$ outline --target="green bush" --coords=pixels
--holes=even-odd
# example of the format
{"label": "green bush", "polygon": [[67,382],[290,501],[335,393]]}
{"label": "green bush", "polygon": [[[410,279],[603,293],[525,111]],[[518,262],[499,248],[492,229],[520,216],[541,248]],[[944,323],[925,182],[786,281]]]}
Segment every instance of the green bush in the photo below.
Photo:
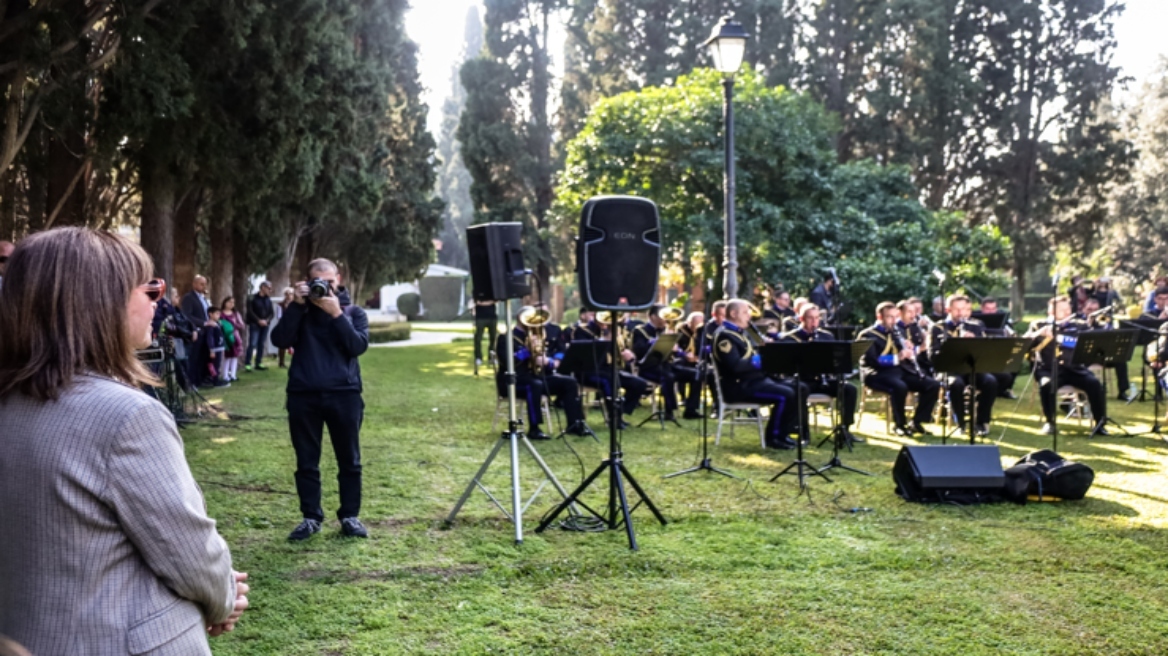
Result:
{"label": "green bush", "polygon": [[399,312],[406,315],[410,321],[416,320],[420,317],[421,311],[421,302],[419,294],[413,292],[400,295],[397,300],[397,307]]}
{"label": "green bush", "polygon": [[376,324],[371,326],[369,330],[370,343],[382,343],[408,340],[410,336],[410,324],[407,322],[397,322],[386,324]]}

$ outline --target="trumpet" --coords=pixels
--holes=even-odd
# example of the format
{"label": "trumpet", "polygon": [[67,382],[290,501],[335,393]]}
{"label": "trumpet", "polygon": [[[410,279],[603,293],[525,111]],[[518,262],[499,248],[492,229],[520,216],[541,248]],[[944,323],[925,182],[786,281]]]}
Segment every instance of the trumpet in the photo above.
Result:
{"label": "trumpet", "polygon": [[546,310],[530,306],[526,306],[518,312],[517,321],[526,328],[526,347],[531,354],[530,366],[537,371],[541,368],[539,361],[546,353],[546,339],[544,327],[551,319],[550,313]]}

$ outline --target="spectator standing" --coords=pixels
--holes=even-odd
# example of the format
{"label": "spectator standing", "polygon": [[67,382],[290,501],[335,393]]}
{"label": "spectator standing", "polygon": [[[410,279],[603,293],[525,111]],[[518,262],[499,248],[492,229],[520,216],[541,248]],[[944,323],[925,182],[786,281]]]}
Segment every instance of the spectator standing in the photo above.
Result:
{"label": "spectator standing", "polygon": [[233,297],[229,296],[222,300],[220,307],[221,311],[220,325],[223,329],[225,337],[226,347],[224,353],[225,367],[228,382],[233,382],[237,380],[239,359],[244,355],[245,350],[243,345],[246,338],[246,327],[243,319],[235,309],[235,302]]}
{"label": "spectator standing", "polygon": [[206,278],[197,274],[192,281],[192,289],[181,299],[180,310],[195,326],[201,326],[207,323],[210,303],[206,296],[207,282]]}
{"label": "spectator standing", "polygon": [[[277,318],[277,323],[282,320],[290,304],[295,303],[295,289],[291,287],[287,287],[282,291],[283,298],[278,305]],[[278,368],[286,368],[285,355],[292,350],[278,346]],[[273,339],[273,345],[275,340]]]}
{"label": "spectator standing", "polygon": [[497,332],[497,326],[498,322],[496,302],[492,301],[476,301],[474,305],[475,330],[474,335],[474,354],[476,367],[481,366],[483,361],[482,340],[483,334],[487,335],[488,349],[494,344]]}
{"label": "spectator standing", "polygon": [[323,518],[319,464],[324,430],[327,425],[338,467],[338,484],[341,502],[337,514],[344,536],[368,537],[367,530],[358,518],[361,503],[362,479],[359,438],[363,415],[362,383],[358,358],[367,350],[369,341],[368,319],[364,310],[352,304],[348,292],[341,285],[341,278],[335,263],[319,258],[308,265],[308,279],[324,281],[328,288],[327,295],[309,298],[310,286],[304,281],[295,284],[295,301],[290,304],[272,337],[277,347],[296,348],[286,387],[290,433],[297,460],[295,479],[303,519],[287,538],[294,541],[305,540],[320,531]]}
{"label": "spectator standing", "polygon": [[248,345],[244,359],[245,371],[251,371],[253,366],[253,353],[255,370],[260,371],[266,369],[261,363],[266,346],[271,323],[275,318],[275,309],[270,296],[273,287],[270,282],[265,281],[260,284],[259,290],[249,302],[247,316],[247,325]]}
{"label": "spectator standing", "polygon": [[246,575],[233,572],[230,551],[206,512],[204,500],[187,464],[176,424],[167,409],[138,388],[158,383],[134,354],[149,345],[155,298],[162,290],[149,285],[153,261],[139,246],[118,235],[79,228],[60,228],[32,235],[15,250],[8,269],[7,301],[0,308],[0,468],[0,582],[0,631],[36,654],[120,654],[135,653],[211,655],[207,638],[233,629],[247,605]]}

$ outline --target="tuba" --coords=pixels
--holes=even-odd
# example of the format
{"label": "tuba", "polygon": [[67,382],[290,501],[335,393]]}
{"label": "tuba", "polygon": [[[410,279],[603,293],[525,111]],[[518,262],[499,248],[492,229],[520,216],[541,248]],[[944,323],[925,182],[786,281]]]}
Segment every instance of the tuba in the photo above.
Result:
{"label": "tuba", "polygon": [[532,369],[537,371],[541,368],[537,360],[546,354],[546,339],[544,329],[544,325],[550,322],[551,318],[549,311],[530,306],[526,306],[518,312],[517,321],[526,328],[526,339],[525,346],[532,355],[531,362]]}
{"label": "tuba", "polygon": [[680,308],[672,306],[664,306],[657,311],[656,315],[666,323],[666,328],[665,332],[669,334],[676,333],[678,325],[683,319],[685,315],[684,311]]}

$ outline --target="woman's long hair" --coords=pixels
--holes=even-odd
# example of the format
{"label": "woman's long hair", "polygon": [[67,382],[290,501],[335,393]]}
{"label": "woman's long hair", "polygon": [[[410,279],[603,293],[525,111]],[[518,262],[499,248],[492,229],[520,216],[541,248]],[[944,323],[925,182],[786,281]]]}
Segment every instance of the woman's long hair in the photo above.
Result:
{"label": "woman's long hair", "polygon": [[107,376],[132,385],[157,384],[157,380],[138,359],[129,333],[127,304],[133,291],[152,277],[153,262],[140,246],[119,235],[82,228],[68,227],[37,233],[20,242],[10,258],[0,291],[0,398],[15,390],[39,400],[56,400],[79,374],[92,373]]}

